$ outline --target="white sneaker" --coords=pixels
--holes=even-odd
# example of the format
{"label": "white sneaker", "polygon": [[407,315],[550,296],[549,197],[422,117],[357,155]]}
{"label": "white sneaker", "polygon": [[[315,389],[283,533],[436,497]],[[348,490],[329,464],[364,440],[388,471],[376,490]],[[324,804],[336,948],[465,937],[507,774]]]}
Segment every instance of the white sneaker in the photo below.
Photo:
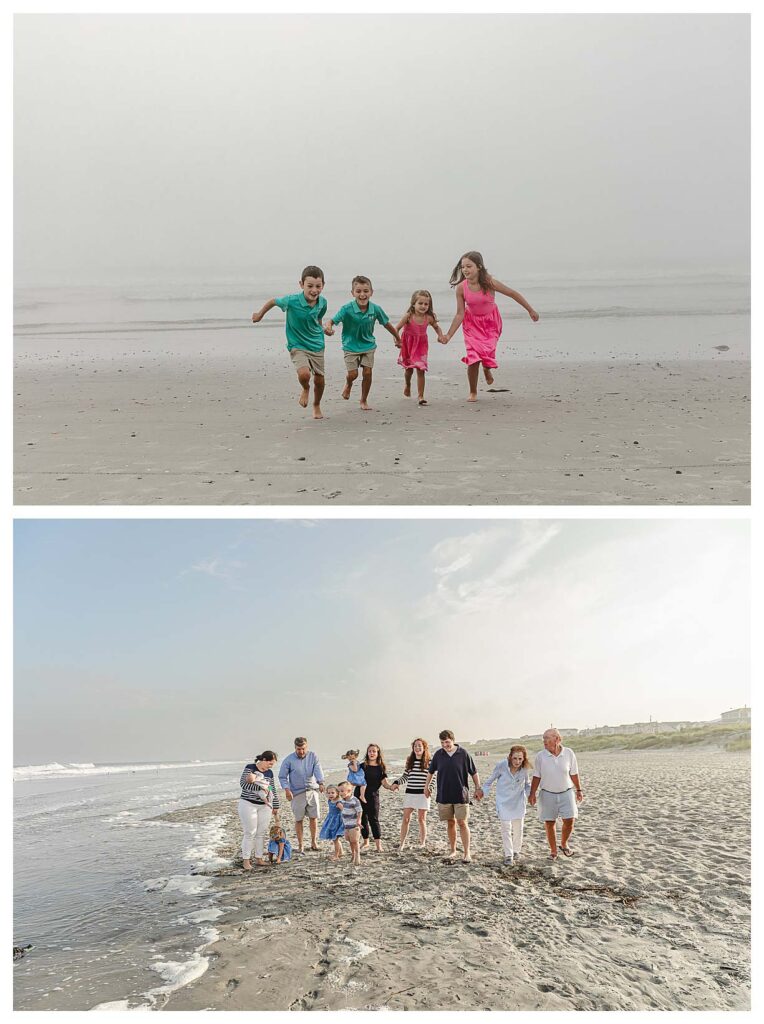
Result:
{"label": "white sneaker", "polygon": [[513,857],[511,856],[505,856],[503,860],[503,866],[513,866]]}

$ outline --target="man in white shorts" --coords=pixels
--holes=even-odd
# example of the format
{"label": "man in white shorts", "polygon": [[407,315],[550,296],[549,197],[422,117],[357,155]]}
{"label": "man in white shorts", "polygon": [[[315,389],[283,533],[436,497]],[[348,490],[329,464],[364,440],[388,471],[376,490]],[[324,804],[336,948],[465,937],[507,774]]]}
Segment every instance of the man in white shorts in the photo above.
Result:
{"label": "man in white shorts", "polygon": [[279,771],[279,781],[293,810],[298,848],[294,853],[303,854],[303,819],[308,816],[311,840],[310,850],[316,852],[319,848],[317,842],[317,821],[319,813],[319,804],[318,793],[324,791],[324,775],[319,761],[316,755],[308,749],[308,743],[306,737],[296,737],[294,741],[295,752],[285,758]]}
{"label": "man in white shorts", "polygon": [[537,801],[536,794],[538,790],[539,819],[544,823],[552,859],[557,860],[556,821],[562,817],[562,831],[559,849],[567,858],[574,855],[568,844],[578,812],[577,805],[583,798],[576,757],[572,750],[563,746],[561,734],[555,729],[547,729],[543,735],[544,749],[538,752],[534,758],[534,768],[528,804],[535,806]]}

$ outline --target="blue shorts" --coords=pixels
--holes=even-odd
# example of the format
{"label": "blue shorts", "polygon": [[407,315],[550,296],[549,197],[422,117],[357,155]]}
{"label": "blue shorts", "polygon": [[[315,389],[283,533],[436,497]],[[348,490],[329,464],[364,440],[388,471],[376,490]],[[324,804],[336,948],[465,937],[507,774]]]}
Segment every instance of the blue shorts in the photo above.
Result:
{"label": "blue shorts", "polygon": [[543,822],[550,821],[555,821],[559,818],[566,819],[577,818],[578,811],[574,787],[560,793],[556,793],[540,790],[538,794],[538,812],[539,820]]}

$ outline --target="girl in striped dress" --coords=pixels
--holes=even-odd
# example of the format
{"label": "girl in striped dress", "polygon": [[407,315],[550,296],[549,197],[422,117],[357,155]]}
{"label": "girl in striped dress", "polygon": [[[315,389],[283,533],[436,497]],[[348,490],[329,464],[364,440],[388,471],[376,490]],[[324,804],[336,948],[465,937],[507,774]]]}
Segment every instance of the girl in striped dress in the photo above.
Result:
{"label": "girl in striped dress", "polygon": [[456,288],[457,312],[443,340],[447,345],[461,324],[467,353],[462,360],[467,366],[469,392],[468,401],[477,401],[477,389],[481,364],[486,382],[490,387],[494,381],[492,369],[497,368],[496,349],[503,325],[495,299],[496,292],[511,298],[525,308],[532,320],[537,322],[540,316],[520,293],[508,287],[489,274],[479,252],[471,251],[463,255],[451,274],[450,285]]}
{"label": "girl in striped dress", "polygon": [[430,806],[430,798],[424,794],[424,787],[428,772],[428,767],[431,759],[427,741],[417,737],[411,744],[411,751],[405,764],[404,771],[399,778],[394,781],[391,788],[396,791],[403,785],[405,786],[403,808],[403,818],[400,835],[400,851],[404,849],[409,828],[410,819],[415,809],[417,811],[419,831],[419,849],[425,848],[427,836],[426,816]]}

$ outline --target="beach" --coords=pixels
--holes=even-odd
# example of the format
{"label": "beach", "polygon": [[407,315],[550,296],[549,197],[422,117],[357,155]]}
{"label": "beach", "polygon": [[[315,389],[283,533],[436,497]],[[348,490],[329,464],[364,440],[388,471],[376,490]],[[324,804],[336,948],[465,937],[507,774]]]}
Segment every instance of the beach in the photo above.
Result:
{"label": "beach", "polygon": [[[401,797],[382,791],[383,853],[365,853],[359,868],[329,862],[329,845],[279,866],[259,868],[247,875],[237,866],[240,832],[234,799],[163,814],[167,824],[224,819],[225,842],[218,853],[230,866],[206,871],[228,911],[216,921],[217,940],[203,950],[210,967],[193,982],[168,994],[157,1008],[255,1010],[649,1010],[749,1009],[750,756],[713,749],[581,754],[579,761],[586,796],[571,843],[576,856],[551,863],[535,812],[529,808],[522,859],[515,867],[503,868],[493,797],[472,806],[473,864],[445,864],[445,827],[430,813],[428,849],[394,849],[401,815]],[[476,759],[483,778],[496,759]],[[289,808],[283,814],[289,836],[295,840]]]}
{"label": "beach", "polygon": [[402,374],[391,351],[378,353],[369,413],[359,410],[357,393],[343,402],[341,355],[329,354],[323,420],[316,423],[297,403],[299,391],[286,351],[275,346],[249,356],[199,352],[172,358],[155,351],[56,359],[27,357],[16,366],[15,502],[22,505],[446,505],[747,504],[750,478],[749,363],[718,358],[700,362],[520,362],[500,367],[492,391],[482,384],[478,403],[467,404],[465,376],[457,360],[428,375],[426,408],[402,395]]}
{"label": "beach", "polygon": [[[478,403],[468,403],[461,333],[445,347],[430,338],[425,408],[403,395],[403,374],[391,336],[379,329],[369,413],[359,409],[359,383],[348,402],[340,398],[346,375],[338,333],[327,341],[324,419],[317,422],[297,404],[299,389],[284,341],[283,313],[272,310],[261,324],[250,323],[251,285],[234,282],[79,289],[17,289],[15,315],[15,502],[24,505],[453,505],[748,504],[750,471],[750,298],[747,278],[685,278],[580,281],[541,279],[522,285],[542,314],[538,324],[502,299],[504,323],[492,388],[481,379]],[[406,308],[411,291],[404,282],[382,279],[373,294],[395,322]],[[438,282],[429,285],[444,325],[450,320],[454,296]],[[331,313],[344,300],[335,283],[325,291]],[[262,282],[263,295],[283,293],[283,280]]]}

